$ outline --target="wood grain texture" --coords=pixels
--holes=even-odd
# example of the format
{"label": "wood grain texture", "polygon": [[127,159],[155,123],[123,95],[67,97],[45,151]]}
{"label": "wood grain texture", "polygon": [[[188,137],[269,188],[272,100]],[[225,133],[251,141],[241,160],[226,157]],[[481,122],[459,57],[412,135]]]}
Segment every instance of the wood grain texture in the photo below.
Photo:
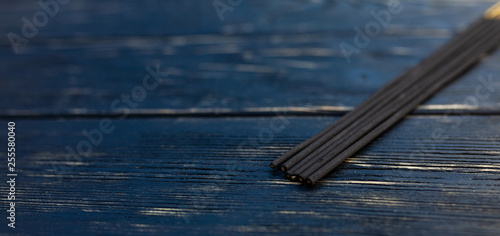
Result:
{"label": "wood grain texture", "polygon": [[[460,29],[478,17],[490,3],[480,1],[461,3],[455,1],[406,3],[404,14],[394,15],[390,25],[359,54],[352,55],[352,63],[347,63],[339,47],[340,42],[353,43],[354,26],[362,27],[373,19],[369,12],[381,10],[386,6],[372,1],[361,4],[333,3],[336,1],[293,1],[289,3],[282,1],[246,1],[230,15],[255,26],[251,32],[222,32],[229,22],[236,24],[237,20],[228,18],[223,22],[219,21],[209,1],[196,5],[196,1],[167,1],[169,12],[163,13],[161,8],[130,12],[138,3],[123,3],[112,13],[109,9],[117,1],[70,2],[66,13],[62,7],[59,14],[26,47],[22,54],[15,56],[7,43],[0,50],[0,55],[5,61],[0,70],[0,115],[53,115],[112,114],[110,105],[123,94],[130,94],[134,87],[142,85],[142,79],[147,73],[144,67],[159,65],[171,75],[161,86],[147,93],[147,98],[130,111],[139,114],[220,113],[257,113],[286,107],[291,111],[334,113],[350,110],[389,81],[413,66],[451,38]],[[497,53],[471,73],[442,92],[420,109],[418,113],[443,112],[448,110],[499,111],[499,82],[493,86],[487,97],[468,104],[467,97],[474,96],[480,83],[476,78],[492,76],[494,81],[499,81],[498,62],[500,54]],[[6,20],[0,25],[4,32],[12,30],[8,24],[16,25],[14,20],[28,14],[37,7],[26,4],[0,3],[11,13],[1,14]],[[188,11],[203,12],[199,18],[187,20],[178,16]],[[145,27],[130,22],[149,17]],[[186,24],[186,28],[169,26],[182,20]],[[305,25],[302,31],[297,28],[302,20]],[[119,20],[123,21],[123,27],[116,27]],[[268,25],[272,22],[273,30],[265,29]],[[56,35],[56,32],[63,32],[70,35]],[[238,9],[246,13],[239,16]],[[73,32],[78,29],[86,33]]]}
{"label": "wood grain texture", "polygon": [[[338,119],[340,115],[356,106],[383,85],[420,61],[463,29],[495,1],[402,1],[404,13],[392,16],[391,24],[348,64],[339,49],[340,42],[352,42],[355,26],[362,27],[373,19],[369,12],[386,9],[386,1],[284,0],[245,0],[220,22],[211,0],[159,1],[104,0],[70,1],[15,55],[6,36],[10,32],[21,34],[22,17],[31,18],[40,8],[35,0],[1,1],[0,4],[0,124],[16,121],[17,144],[17,228],[14,232],[2,224],[0,235],[234,235],[238,234],[345,235],[500,235],[500,105],[499,52],[486,59],[475,69],[445,89],[397,126],[346,162],[317,186],[310,188],[286,180],[281,172],[269,169],[270,161]],[[147,97],[133,108],[125,121],[116,117],[123,114],[110,109],[112,102],[141,84],[147,67],[159,65],[170,74],[161,86],[147,93]],[[102,119],[110,119],[115,129],[87,155],[78,156],[68,155],[67,148],[78,149],[87,139],[81,131],[97,129]],[[7,184],[0,184],[0,194],[7,194]],[[0,197],[2,209],[7,209],[7,198]],[[0,147],[0,157],[6,157],[5,149]]]}
{"label": "wood grain texture", "polygon": [[[173,1],[151,0],[139,2],[131,0],[89,0],[85,1],[71,0],[68,4],[61,6],[58,12],[43,28],[32,42],[43,42],[49,39],[96,38],[118,38],[128,36],[138,37],[147,36],[189,35],[198,34],[254,34],[298,33],[333,30],[350,35],[354,26],[364,27],[367,22],[374,20],[369,11],[386,9],[388,1],[380,0],[347,1],[333,0],[312,1],[308,0],[277,0],[273,1],[259,0],[245,1],[234,7],[232,12],[224,13],[224,21],[220,20],[213,5],[213,1],[197,0]],[[430,1],[403,1],[401,5],[405,10],[404,14],[393,15],[393,26],[396,31],[405,34],[409,32],[421,32],[430,29],[442,29],[447,30],[465,26],[484,12],[495,0],[464,1],[460,0]],[[0,31],[2,35],[12,32],[21,34],[22,17],[32,18],[33,14],[41,9],[37,1],[21,0],[20,1],[0,3]],[[0,42],[5,45],[9,44],[8,38],[2,37]]]}
{"label": "wood grain texture", "polygon": [[[315,234],[385,234],[434,235],[438,234],[471,235],[497,235],[500,231],[500,158],[500,116],[411,116],[357,155],[351,158],[318,186],[310,188],[285,180],[281,172],[271,170],[268,165],[271,160],[289,148],[338,119],[331,117],[296,118],[283,116],[262,118],[200,118],[112,120],[116,131],[104,136],[104,141],[87,157],[66,159],[66,145],[74,147],[85,138],[81,133],[82,129],[92,130],[98,126],[100,119],[70,120],[17,120],[18,154],[18,233],[43,235],[134,234],[224,234],[249,233],[270,234],[275,232],[305,235],[309,231]],[[6,185],[0,185],[0,192],[6,192]],[[283,128],[270,132],[272,126]],[[276,119],[285,123],[284,127]]]}

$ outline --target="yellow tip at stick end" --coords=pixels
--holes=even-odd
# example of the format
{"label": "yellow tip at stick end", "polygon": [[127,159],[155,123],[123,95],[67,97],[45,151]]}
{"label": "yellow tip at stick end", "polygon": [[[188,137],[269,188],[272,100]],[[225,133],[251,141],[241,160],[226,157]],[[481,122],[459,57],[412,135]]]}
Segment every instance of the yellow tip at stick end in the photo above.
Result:
{"label": "yellow tip at stick end", "polygon": [[497,3],[491,7],[485,12],[484,17],[487,19],[500,19],[500,2]]}

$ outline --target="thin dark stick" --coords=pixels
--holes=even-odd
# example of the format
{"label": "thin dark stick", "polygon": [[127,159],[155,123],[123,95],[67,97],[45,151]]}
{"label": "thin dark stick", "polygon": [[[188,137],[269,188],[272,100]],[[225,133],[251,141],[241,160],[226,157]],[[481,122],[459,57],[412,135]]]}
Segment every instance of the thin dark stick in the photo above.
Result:
{"label": "thin dark stick", "polygon": [[[348,140],[352,140],[353,136],[357,137],[368,132],[371,129],[401,108],[407,100],[413,98],[410,96],[415,96],[419,93],[418,88],[425,84],[430,78],[428,76],[443,68],[442,63],[446,63],[449,59],[453,59],[457,56],[462,54],[461,50],[469,48],[471,42],[468,41],[463,44],[458,45],[447,55],[441,60],[437,62],[435,66],[412,78],[408,78],[409,83],[400,90],[394,93],[394,99],[389,100],[379,104],[374,108],[365,116],[361,119],[357,120],[348,127],[313,152],[307,157],[302,160],[305,164],[300,165],[300,161],[296,166],[301,165],[297,168],[293,168],[289,171],[290,175],[304,175],[303,172],[315,163],[323,161],[323,159],[331,155],[326,155],[333,150],[338,150],[339,152],[346,148],[351,144]],[[473,40],[488,36],[490,28],[488,27],[482,30],[479,34],[474,34]],[[415,95],[408,95],[408,93],[413,94]],[[427,83],[431,83],[434,81],[431,81]]]}
{"label": "thin dark stick", "polygon": [[479,42],[475,42],[468,51],[474,52],[475,56],[470,56],[465,53],[455,59],[453,63],[446,65],[446,70],[435,76],[435,83],[425,90],[415,99],[411,101],[399,111],[387,120],[364,136],[337,156],[326,163],[326,165],[321,165],[319,169],[307,177],[307,182],[313,184],[334,169],[348,157],[352,155],[361,149],[370,142],[391,127],[411,111],[422,102],[439,90],[445,85],[455,79],[465,71],[476,63],[483,53],[490,51],[498,46],[498,42],[500,39],[500,28],[497,22],[497,27],[492,35],[492,38],[485,38]]}
{"label": "thin dark stick", "polygon": [[[328,152],[322,152],[319,161],[314,163],[309,169],[299,175],[306,177],[314,171],[322,166],[324,162],[326,162],[330,159],[336,155],[341,152],[351,144],[357,140],[355,139],[361,137],[365,132],[364,133],[356,135],[352,137],[342,143],[343,144],[340,148],[336,147],[330,147]],[[427,86],[431,86],[433,82],[434,83],[441,78],[446,78],[447,74],[454,71],[441,71],[441,73],[433,76],[435,80],[428,82]],[[479,56],[477,51],[474,52],[472,48],[467,51],[475,56],[471,56],[467,53],[461,54],[459,58],[465,58],[469,57],[476,58]],[[425,87],[421,88],[422,91],[418,91],[416,88],[406,101],[411,101],[411,98],[420,94],[418,93],[424,92],[428,89]],[[454,64],[450,65],[462,66],[461,61],[454,60]],[[488,38],[485,38],[485,39],[481,41],[484,41],[488,42]],[[480,43],[476,42],[476,49]],[[390,111],[397,111],[397,109],[393,109]],[[448,68],[449,64],[444,67]]]}
{"label": "thin dark stick", "polygon": [[[431,66],[418,70],[407,77],[405,83],[396,86],[393,90],[389,91],[385,98],[386,100],[380,102],[367,111],[363,112],[365,115],[356,120],[340,132],[341,133],[332,134],[333,137],[329,139],[326,135],[322,137],[326,142],[320,144],[316,143],[305,149],[284,164],[287,167],[291,167],[289,173],[293,175],[304,170],[310,163],[310,159],[324,151],[328,145],[332,145],[336,141],[342,138],[346,138],[350,131],[358,126],[363,124],[369,120],[384,108],[388,106],[387,103],[390,103],[399,96],[400,91],[403,91],[410,87],[415,86],[414,84],[420,83],[420,77],[424,76],[434,69],[439,69],[441,62],[447,60],[456,55],[454,55],[449,52],[455,52],[463,46],[468,46],[466,41],[458,40],[459,41],[446,47],[448,53],[439,54],[438,57],[431,61]],[[473,29],[471,34],[467,35],[466,40],[477,35]],[[307,153],[308,149],[313,147],[315,148],[312,153]],[[474,30],[485,29],[482,27],[478,27]],[[310,154],[304,158],[303,156]]]}
{"label": "thin dark stick", "polygon": [[[342,119],[322,132],[310,139],[318,139],[312,143],[293,157],[288,159],[286,164],[283,166],[283,170],[287,171],[288,167],[289,167],[294,165],[317,148],[351,123],[352,121],[357,119],[356,117],[352,118],[348,116],[354,114],[359,117],[365,113],[364,105],[368,105],[366,110],[373,109],[373,104],[369,104],[372,99],[376,99],[371,103],[378,104],[382,101],[379,100],[387,100],[389,95],[389,93],[384,91],[384,93],[379,97],[373,96],[360,106],[352,112],[349,113],[342,118],[350,118],[348,119]],[[392,90],[394,86],[398,86],[404,80],[407,75],[411,75],[417,71],[421,71],[420,67],[425,68],[426,64],[434,64],[431,59],[435,60],[435,57],[442,57],[443,53],[442,54],[439,49],[438,52],[434,53],[431,58],[426,60],[418,66],[396,79],[397,83],[392,86],[387,86],[382,89],[383,90],[388,87]],[[470,27],[464,32],[466,36],[474,35],[476,30],[481,27]],[[446,47],[455,45],[453,43],[449,43],[441,48],[444,52],[451,51]],[[478,21],[473,24],[474,25],[482,26],[481,21]],[[288,153],[281,157],[282,158],[296,149],[296,148],[302,145],[300,145],[295,148],[288,152]],[[452,42],[458,43],[461,40],[452,40]],[[333,125],[333,129],[329,129],[332,127]],[[379,94],[378,92],[375,94]]]}
{"label": "thin dark stick", "polygon": [[[412,73],[419,68],[413,68],[401,76],[391,82],[378,91],[368,99],[364,101],[360,106],[359,104],[357,111],[350,112],[343,117],[338,121],[319,133],[296,146],[283,155],[272,162],[271,165],[272,168],[276,168],[283,163],[288,160],[293,156],[326,134],[333,130],[335,133],[342,129],[349,124],[359,116],[363,115],[362,111],[366,108],[370,108],[373,104],[377,104],[381,100],[385,100],[384,95],[388,94],[385,92],[392,89],[400,83],[401,83],[405,76]],[[444,52],[448,51],[447,50],[446,46],[450,45],[457,39],[455,38],[449,43],[432,54],[418,66],[422,66],[428,63],[434,59],[434,57],[439,56]],[[461,35],[470,35],[469,30],[475,30],[477,27],[474,26],[481,26],[482,21],[478,20],[472,24],[472,27],[468,27]],[[314,150],[317,147],[312,147],[308,149]],[[286,171],[286,167],[284,170]]]}

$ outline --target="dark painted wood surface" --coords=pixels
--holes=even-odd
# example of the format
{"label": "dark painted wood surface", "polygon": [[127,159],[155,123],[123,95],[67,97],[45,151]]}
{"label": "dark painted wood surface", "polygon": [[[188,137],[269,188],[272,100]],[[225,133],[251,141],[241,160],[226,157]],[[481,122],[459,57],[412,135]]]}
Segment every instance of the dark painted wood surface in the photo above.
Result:
{"label": "dark painted wood surface", "polygon": [[[299,33],[331,30],[349,35],[355,25],[362,27],[373,18],[369,11],[385,10],[389,1],[381,0],[351,1],[329,0],[279,0],[271,1],[261,0],[243,1],[230,12],[224,13],[224,21],[220,20],[213,6],[214,1],[198,0],[174,1],[150,0],[141,2],[130,0],[91,0],[87,1],[69,0],[68,4],[61,6],[57,13],[43,29],[35,40],[42,42],[53,39],[90,38],[109,38],[153,36],[215,34],[254,34]],[[424,29],[452,29],[465,27],[467,23],[473,20],[496,1],[492,0],[465,1],[455,0],[431,1],[429,0],[417,1],[400,1],[405,11],[394,16],[390,28],[402,32],[420,32]],[[35,1],[22,0],[14,2],[0,2],[2,29],[3,34],[9,32],[21,33],[22,16],[29,18],[42,8]],[[2,38],[3,44],[8,44],[8,39]]]}
{"label": "dark painted wood surface", "polygon": [[[437,3],[423,2],[416,3],[402,2],[403,12],[392,16],[391,23],[358,54],[352,55],[352,62],[348,64],[339,46],[342,42],[353,44],[355,33],[353,27],[363,27],[374,19],[368,12],[387,9],[386,5],[371,3],[336,3],[332,1],[291,1],[247,1],[236,7],[234,14],[228,11],[226,20],[220,22],[215,11],[207,1],[168,1],[157,8],[130,12],[137,4],[109,1],[86,3],[75,1],[60,7],[60,12],[37,35],[21,48],[21,54],[13,56],[8,41],[0,49],[4,61],[0,71],[5,76],[0,87],[0,107],[3,115],[26,114],[109,114],[112,102],[123,94],[129,94],[134,87],[142,84],[142,79],[146,74],[145,67],[158,65],[170,75],[165,83],[147,94],[148,98],[137,106],[137,113],[179,113],[221,110],[232,112],[259,111],[285,107],[329,111],[346,111],[357,105],[384,84],[414,65],[447,41],[484,11],[492,2],[458,3],[454,1]],[[500,54],[496,54],[472,73],[451,86],[426,104],[439,106],[424,107],[424,110],[468,109],[463,99],[476,91],[479,76],[499,75],[497,64]],[[36,9],[36,5],[18,3],[17,8],[3,2],[10,7],[0,8],[9,13],[0,14],[4,20],[0,32],[21,33],[20,19]],[[490,97],[477,101],[478,110],[498,109],[499,93],[491,93]],[[222,31],[234,24],[250,25],[251,31],[231,33]],[[185,20],[186,10],[198,14],[195,19]],[[172,27],[180,21],[185,22],[185,27]],[[130,21],[144,23],[147,27],[137,26]],[[118,21],[129,27],[116,27]],[[241,12],[256,15],[242,17]]]}
{"label": "dark painted wood surface", "polygon": [[[112,102],[121,98],[121,94],[130,94],[134,86],[143,86],[143,77],[148,74],[144,67],[159,65],[161,70],[171,74],[163,80],[163,84],[148,92],[146,99],[138,104],[136,108],[160,113],[165,109],[180,112],[190,109],[222,109],[235,111],[290,107],[343,111],[359,104],[383,85],[417,63],[440,44],[433,40],[409,38],[376,38],[373,44],[380,44],[384,46],[373,45],[372,51],[353,57],[357,60],[349,65],[341,55],[332,56],[338,48],[339,43],[349,38],[337,39],[330,36],[309,35],[310,40],[317,41],[314,37],[320,37],[323,42],[293,43],[288,46],[277,45],[267,42],[274,36],[242,37],[234,44],[184,46],[171,55],[163,55],[162,48],[166,46],[158,41],[144,49],[139,49],[126,45],[107,46],[108,42],[89,45],[72,45],[57,50],[37,46],[30,54],[18,55],[6,62],[0,71],[14,79],[2,82],[0,106],[5,114],[17,114],[27,110],[41,113],[74,114],[75,110],[103,114],[109,113]],[[477,87],[483,85],[477,78],[493,76],[495,83],[493,89],[500,90],[500,72],[497,65],[500,60],[500,53],[496,53],[468,75],[462,78],[427,103],[426,110],[465,109],[467,104],[466,96],[475,95]],[[499,109],[500,94],[492,91],[487,98],[477,100],[477,109]],[[401,47],[413,51],[415,55],[401,56],[382,53],[394,47]],[[218,50],[233,46],[237,53],[219,53]],[[304,51],[302,55],[286,56],[295,51]],[[294,36],[287,36],[285,41],[294,41]],[[262,45],[255,45],[254,40],[263,40]],[[9,55],[10,48],[3,48],[5,55]],[[215,49],[214,54],[201,52]],[[139,48],[148,42],[139,42]],[[307,53],[320,55],[307,57]],[[482,88],[481,93],[489,92]]]}
{"label": "dark painted wood surface", "polygon": [[[74,147],[82,140],[81,129],[91,130],[99,126],[100,119],[72,120],[23,120],[17,122],[19,157],[19,223],[17,232],[33,232],[32,229],[41,229],[45,233],[71,234],[128,233],[231,234],[243,232],[252,233],[287,233],[312,231],[316,233],[365,234],[496,234],[500,233],[500,186],[499,182],[500,166],[500,118],[479,116],[453,117],[446,119],[442,117],[412,116],[344,164],[332,175],[312,189],[284,179],[281,172],[271,170],[268,165],[274,157],[333,122],[336,118],[302,118],[284,117],[286,126],[265,139],[258,139],[258,134],[269,127],[273,118],[188,118],[111,120],[116,130],[104,137],[104,141],[87,157],[66,159],[65,145]],[[6,192],[5,185],[0,185],[0,191]]]}
{"label": "dark painted wood surface", "polygon": [[[394,15],[389,26],[347,64],[340,51],[339,43],[353,41],[355,26],[362,27],[373,19],[369,12],[386,9],[385,1],[283,0],[245,0],[220,22],[211,0],[155,1],[72,1],[63,7],[17,55],[6,37],[0,37],[0,127],[10,121],[16,121],[17,153],[17,229],[9,230],[6,220],[0,222],[0,235],[157,235],[172,234],[181,235],[281,234],[378,235],[500,235],[500,92],[499,52],[487,58],[477,67],[438,94],[396,127],[349,160],[314,188],[287,181],[281,172],[269,169],[269,163],[283,152],[327,126],[389,81],[427,56],[479,16],[493,1],[403,1],[404,13]],[[130,110],[111,110],[111,103],[141,85],[147,66],[157,66],[170,74],[160,86],[147,92],[147,97]],[[0,34],[20,33],[23,16],[30,17],[41,8],[34,1],[0,2]],[[98,129],[103,119],[115,127],[86,155],[69,155],[66,148],[76,149],[89,140],[81,131]],[[0,184],[2,213],[7,206],[7,184]],[[0,157],[6,157],[5,148],[0,148]]]}

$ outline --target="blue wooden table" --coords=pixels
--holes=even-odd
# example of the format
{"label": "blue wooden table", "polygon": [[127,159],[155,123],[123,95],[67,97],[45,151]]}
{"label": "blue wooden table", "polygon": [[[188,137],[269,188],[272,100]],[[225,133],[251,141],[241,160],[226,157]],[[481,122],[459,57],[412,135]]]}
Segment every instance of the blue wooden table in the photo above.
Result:
{"label": "blue wooden table", "polygon": [[[495,1],[413,1],[255,0],[229,1],[224,0],[142,1],[107,0],[69,1],[32,1],[0,2],[0,59],[0,129],[4,141],[0,142],[2,174],[0,235],[233,235],[237,234],[348,235],[500,235],[500,51],[488,56],[477,66],[417,109],[395,127],[346,162],[315,186],[310,187],[286,180],[282,172],[270,170],[269,163],[276,157],[334,122],[388,82],[416,64],[453,37],[483,13]],[[8,170],[8,122],[15,122],[15,170]],[[15,202],[15,229],[8,226],[10,209]],[[15,200],[9,200],[10,180],[15,175]],[[359,50],[347,57],[341,46],[348,44]],[[360,44],[356,28],[367,34],[368,40]],[[378,18],[388,11],[389,18]]]}

